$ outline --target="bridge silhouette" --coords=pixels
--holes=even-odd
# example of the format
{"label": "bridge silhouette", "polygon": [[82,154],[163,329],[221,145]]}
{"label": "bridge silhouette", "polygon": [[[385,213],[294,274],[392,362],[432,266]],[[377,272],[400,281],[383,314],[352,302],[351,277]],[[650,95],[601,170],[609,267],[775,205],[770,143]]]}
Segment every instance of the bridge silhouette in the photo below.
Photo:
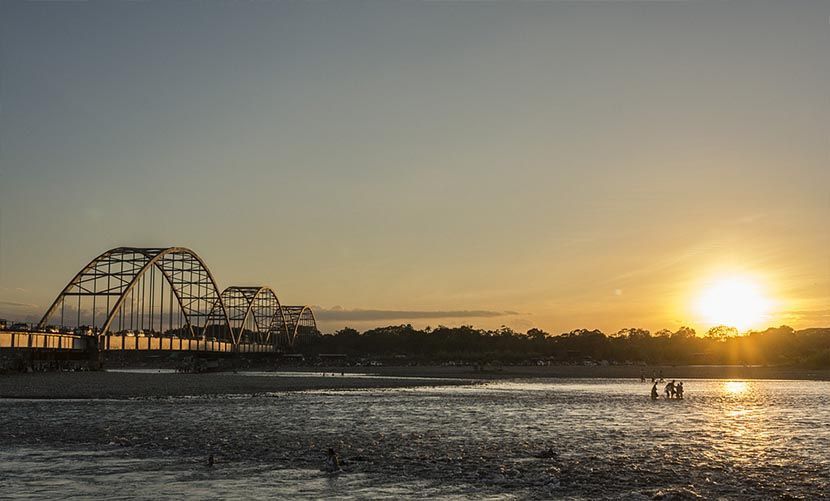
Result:
{"label": "bridge silhouette", "polygon": [[146,350],[230,353],[277,353],[291,350],[300,336],[318,333],[315,317],[309,306],[283,306],[274,290],[267,286],[230,286],[220,292],[209,268],[195,252],[185,247],[150,248],[134,247],[116,247],[95,257],[75,275],[60,292],[35,328],[30,331],[0,331],[0,348],[55,351],[80,351],[93,352]]}

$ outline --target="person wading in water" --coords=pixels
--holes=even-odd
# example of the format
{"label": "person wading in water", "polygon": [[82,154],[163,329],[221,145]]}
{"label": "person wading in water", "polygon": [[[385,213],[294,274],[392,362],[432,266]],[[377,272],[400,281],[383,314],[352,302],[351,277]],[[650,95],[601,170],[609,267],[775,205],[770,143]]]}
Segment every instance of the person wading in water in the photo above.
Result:
{"label": "person wading in water", "polygon": [[674,380],[672,380],[672,381],[666,384],[665,387],[664,391],[666,396],[666,399],[670,399],[675,395],[675,391]]}
{"label": "person wading in water", "polygon": [[327,457],[325,461],[325,470],[329,472],[337,472],[341,471],[340,464],[339,460],[333,448],[329,448],[327,452]]}

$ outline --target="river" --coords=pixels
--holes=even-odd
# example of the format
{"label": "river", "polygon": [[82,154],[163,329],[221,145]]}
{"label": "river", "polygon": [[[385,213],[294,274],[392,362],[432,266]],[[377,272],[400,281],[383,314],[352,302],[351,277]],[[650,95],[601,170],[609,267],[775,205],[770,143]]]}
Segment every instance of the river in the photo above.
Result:
{"label": "river", "polygon": [[[111,499],[209,498],[488,498],[624,498],[628,499],[716,497],[737,498],[824,497],[830,488],[830,382],[687,380],[684,401],[648,400],[649,384],[626,380],[535,379],[493,382],[481,385],[373,390],[287,392],[253,396],[163,398],[122,400],[0,400],[0,494],[12,498],[94,497]],[[325,448],[334,447],[344,461],[342,474],[321,472]],[[209,453],[217,457],[214,468],[205,466]]]}

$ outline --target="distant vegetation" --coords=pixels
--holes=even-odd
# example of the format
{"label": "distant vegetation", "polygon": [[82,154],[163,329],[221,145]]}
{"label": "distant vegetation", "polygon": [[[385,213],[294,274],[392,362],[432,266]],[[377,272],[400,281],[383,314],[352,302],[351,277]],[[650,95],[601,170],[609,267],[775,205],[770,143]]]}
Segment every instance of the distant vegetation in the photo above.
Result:
{"label": "distant vegetation", "polygon": [[619,364],[644,362],[648,364],[735,364],[799,366],[813,368],[830,368],[830,328],[795,330],[787,326],[739,335],[736,329],[724,326],[715,327],[700,337],[692,328],[682,327],[676,331],[662,330],[654,333],[640,328],[627,328],[610,335],[597,330],[580,329],[558,335],[552,335],[535,328],[523,333],[505,327],[495,330],[482,330],[467,326],[418,330],[408,324],[374,329],[361,333],[351,328],[345,328],[333,334],[305,337],[299,349],[303,354],[340,353],[355,357],[369,357],[383,359],[403,359],[416,362],[456,361],[474,363],[489,361],[516,363],[540,360],[562,363],[580,363],[590,360]]}

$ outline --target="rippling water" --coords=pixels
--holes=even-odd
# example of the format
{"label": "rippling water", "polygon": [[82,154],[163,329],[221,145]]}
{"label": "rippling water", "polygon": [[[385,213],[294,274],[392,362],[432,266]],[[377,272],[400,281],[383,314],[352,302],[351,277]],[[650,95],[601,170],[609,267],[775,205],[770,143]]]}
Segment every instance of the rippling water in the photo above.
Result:
{"label": "rippling water", "polygon": [[[649,401],[650,384],[621,380],[535,380],[470,386],[384,390],[294,392],[252,397],[77,401],[0,401],[0,492],[3,496],[55,498],[69,496],[120,498],[335,497],[353,498],[462,497],[682,498],[723,496],[729,498],[824,497],[830,489],[830,383],[799,381],[687,381],[685,401]],[[345,461],[343,474],[331,475],[321,471],[324,449],[334,446]],[[218,458],[214,469],[203,465],[210,452]]]}

